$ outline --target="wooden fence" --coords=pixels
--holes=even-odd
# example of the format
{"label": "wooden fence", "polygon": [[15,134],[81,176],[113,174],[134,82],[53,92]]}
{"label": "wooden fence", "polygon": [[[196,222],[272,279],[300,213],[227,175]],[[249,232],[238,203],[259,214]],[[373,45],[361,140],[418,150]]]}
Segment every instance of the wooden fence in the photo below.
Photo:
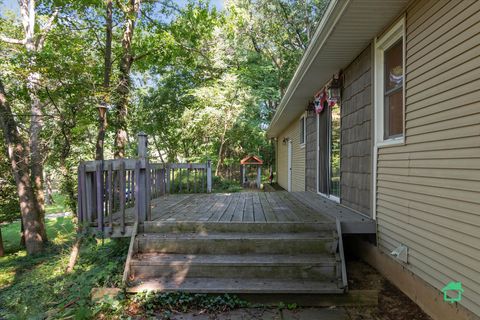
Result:
{"label": "wooden fence", "polygon": [[128,225],[132,225],[136,222],[141,223],[152,220],[151,209],[151,200],[172,193],[194,193],[205,192],[210,193],[212,189],[212,180],[211,163],[173,163],[166,164],[156,163],[150,163],[147,157],[146,150],[147,136],[139,133],[138,159],[124,159],[88,161],[81,162],[78,169],[78,219],[82,226],[91,227],[96,227],[98,231],[108,235],[113,233],[115,228],[120,229],[120,233],[124,234]]}

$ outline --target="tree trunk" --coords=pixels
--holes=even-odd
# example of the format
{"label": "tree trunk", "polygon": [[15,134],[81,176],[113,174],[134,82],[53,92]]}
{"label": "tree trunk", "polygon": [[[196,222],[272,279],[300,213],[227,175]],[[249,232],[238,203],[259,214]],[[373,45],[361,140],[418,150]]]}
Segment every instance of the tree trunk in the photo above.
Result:
{"label": "tree trunk", "polygon": [[126,19],[122,42],[123,52],[120,63],[120,73],[118,85],[116,89],[117,98],[116,109],[117,114],[115,140],[115,150],[114,154],[115,158],[124,158],[127,141],[127,119],[129,98],[131,87],[130,71],[134,60],[132,52],[132,43],[135,24],[140,5],[141,0],[130,0],[124,12]]}
{"label": "tree trunk", "polygon": [[64,193],[67,195],[69,208],[72,212],[76,212],[77,208],[76,209],[77,203],[77,198],[75,194],[75,181],[74,181],[69,173],[69,169],[66,163],[67,163],[67,157],[65,156],[61,156],[60,161],[60,171],[63,177],[63,184],[62,188]]}
{"label": "tree trunk", "polygon": [[[23,222],[23,220],[24,219],[20,219],[21,224],[20,241],[20,247],[25,248],[26,244],[25,246],[25,230]],[[21,216],[19,217],[21,218]]]}
{"label": "tree trunk", "polygon": [[38,97],[38,89],[41,75],[35,72],[30,74],[28,78],[29,83],[27,85],[31,102],[31,114],[29,134],[29,139],[31,178],[33,182],[32,186],[36,199],[35,204],[37,208],[39,219],[38,223],[42,225],[42,237],[43,241],[47,242],[47,236],[44,224],[45,208],[45,199],[43,183],[43,154],[40,141],[40,135],[43,128],[42,112],[40,99]]}
{"label": "tree trunk", "polygon": [[1,231],[1,227],[0,230],[0,257],[4,256],[4,248],[2,235]]}
{"label": "tree trunk", "polygon": [[36,22],[36,0],[19,0],[20,14],[24,35],[22,40],[1,38],[2,40],[12,44],[23,45],[30,57],[27,83],[26,85],[30,100],[30,124],[28,142],[21,136],[14,116],[6,98],[3,84],[0,80],[0,126],[3,130],[12,171],[16,182],[20,205],[20,210],[24,227],[24,233],[26,249],[29,254],[40,253],[43,249],[43,242],[47,242],[47,237],[44,220],[45,213],[44,208],[43,171],[43,151],[41,141],[41,134],[43,127],[41,103],[39,93],[41,75],[36,69],[35,55],[42,51],[45,40],[58,14],[57,9],[40,30]]}
{"label": "tree trunk", "polygon": [[104,148],[104,144],[106,129],[107,124],[106,121],[106,114],[102,116],[99,115],[99,125],[96,143],[95,156],[95,160],[103,160],[104,158],[103,152]]}
{"label": "tree trunk", "polygon": [[[30,174],[32,183],[31,186],[35,199],[32,203],[36,208],[38,219],[37,223],[40,225],[40,230],[43,242],[47,242],[47,237],[44,221],[45,209],[45,201],[43,185],[43,160],[41,143],[40,142],[43,125],[41,103],[38,92],[40,87],[41,77],[40,73],[35,71],[36,64],[35,53],[39,52],[43,47],[44,37],[37,38],[35,34],[36,14],[35,10],[36,0],[20,0],[20,11],[25,34],[25,49],[31,54],[29,63],[30,71],[27,80],[27,89],[30,100],[30,116],[29,139],[28,146],[30,154]],[[28,174],[27,170],[24,174]],[[28,225],[26,229],[28,233]]]}
{"label": "tree trunk", "polygon": [[[0,79],[0,127],[2,128],[8,152],[8,156],[17,187],[17,192],[19,197],[20,209],[22,220],[25,229],[24,234],[27,253],[34,254],[43,251],[43,244],[46,240],[45,236],[46,232],[42,217],[43,212],[39,211],[42,207],[38,202],[39,197],[35,192],[35,187],[32,185],[30,172],[29,151],[18,131],[16,122],[7,100],[3,84]],[[33,183],[39,183],[35,179]],[[44,194],[42,189],[41,195]]]}
{"label": "tree trunk", "polygon": [[153,141],[158,153],[162,164],[166,164],[165,163],[164,159],[162,155],[162,151],[158,142],[158,140],[157,140],[155,135],[152,135]]}
{"label": "tree trunk", "polygon": [[45,204],[48,205],[54,204],[55,202],[53,198],[52,184],[50,175],[51,174],[47,173],[45,179]]}
{"label": "tree trunk", "polygon": [[[105,42],[104,63],[104,81],[103,85],[104,89],[103,100],[101,103],[103,108],[107,108],[110,102],[110,87],[111,65],[112,39],[112,0],[106,0],[106,38]],[[99,126],[96,144],[95,160],[104,160],[104,143],[107,125],[107,115],[106,111],[103,115],[99,113]]]}

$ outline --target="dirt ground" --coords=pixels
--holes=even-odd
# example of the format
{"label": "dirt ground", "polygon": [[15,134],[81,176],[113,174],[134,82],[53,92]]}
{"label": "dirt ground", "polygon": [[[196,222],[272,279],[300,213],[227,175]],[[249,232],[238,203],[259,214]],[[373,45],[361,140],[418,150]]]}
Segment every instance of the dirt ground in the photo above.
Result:
{"label": "dirt ground", "polygon": [[427,315],[411,300],[392,284],[374,269],[363,261],[353,258],[348,258],[347,263],[347,268],[349,288],[354,289],[374,289],[379,290],[379,297],[378,306],[374,307],[363,307],[355,308],[351,307],[345,308],[351,320],[430,320],[431,318]]}

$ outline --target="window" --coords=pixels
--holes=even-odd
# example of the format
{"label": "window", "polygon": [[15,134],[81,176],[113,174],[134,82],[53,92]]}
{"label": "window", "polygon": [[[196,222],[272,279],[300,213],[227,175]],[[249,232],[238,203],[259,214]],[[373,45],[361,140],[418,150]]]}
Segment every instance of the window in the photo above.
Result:
{"label": "window", "polygon": [[379,146],[398,143],[403,143],[404,139],[404,71],[404,63],[405,59],[404,46],[404,20],[402,19],[383,36],[376,42],[375,51],[375,130],[376,141]]}
{"label": "window", "polygon": [[305,123],[306,121],[305,116],[302,116],[300,119],[300,125],[299,123],[300,128],[299,132],[300,136],[300,145],[304,145],[306,140],[306,127]]}

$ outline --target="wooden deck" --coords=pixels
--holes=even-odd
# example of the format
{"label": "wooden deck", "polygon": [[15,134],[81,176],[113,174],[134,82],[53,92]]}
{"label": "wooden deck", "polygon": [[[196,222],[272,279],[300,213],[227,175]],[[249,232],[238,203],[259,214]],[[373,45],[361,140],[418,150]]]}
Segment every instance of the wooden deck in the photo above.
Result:
{"label": "wooden deck", "polygon": [[[343,233],[375,233],[375,222],[367,217],[313,193],[307,192],[249,192],[205,194],[180,194],[168,195],[152,200],[152,220],[156,221],[203,222],[308,222],[334,222],[337,217],[342,224]],[[127,213],[127,223],[134,224],[133,208],[128,208]]]}

